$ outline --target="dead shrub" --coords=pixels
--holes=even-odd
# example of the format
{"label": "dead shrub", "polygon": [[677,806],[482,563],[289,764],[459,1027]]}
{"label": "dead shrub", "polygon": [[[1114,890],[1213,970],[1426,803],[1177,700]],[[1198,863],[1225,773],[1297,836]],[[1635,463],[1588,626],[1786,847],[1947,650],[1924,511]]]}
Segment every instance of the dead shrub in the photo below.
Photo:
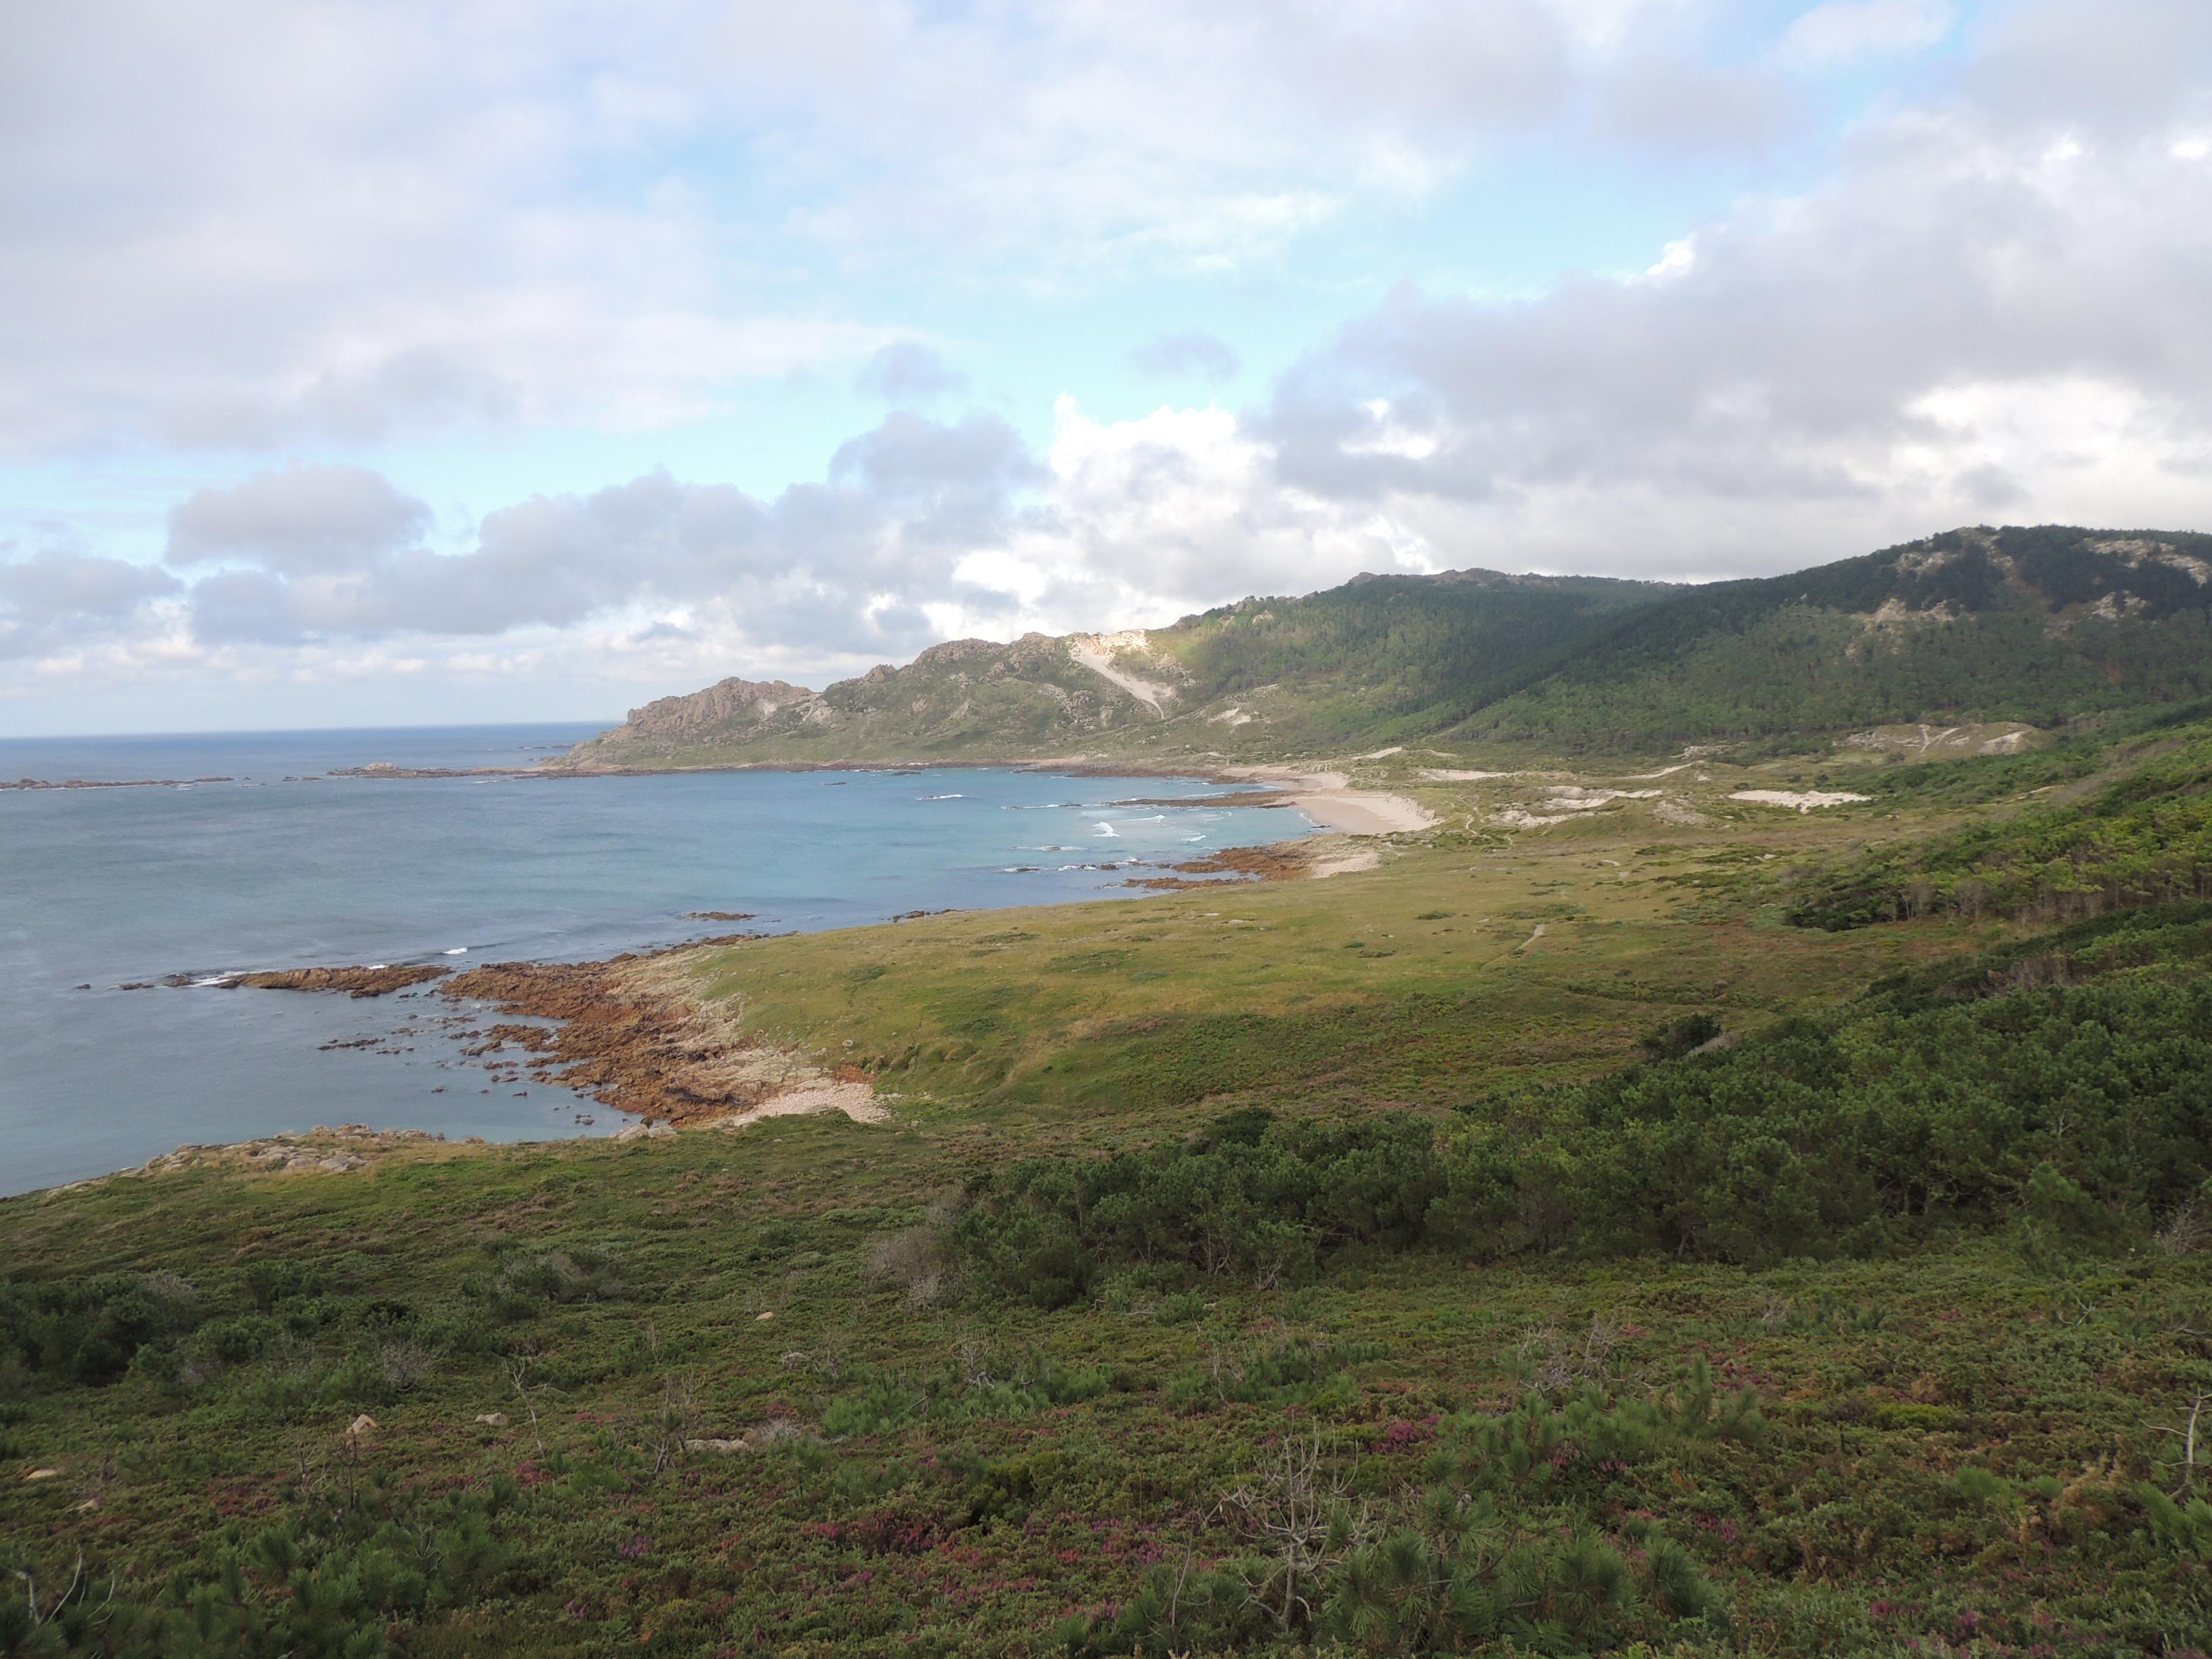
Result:
{"label": "dead shrub", "polygon": [[388,1340],[380,1345],[378,1353],[378,1365],[386,1383],[397,1392],[409,1392],[422,1385],[434,1373],[438,1361],[434,1352],[407,1340]]}
{"label": "dead shrub", "polygon": [[1546,1391],[1562,1391],[1586,1382],[1604,1381],[1609,1371],[1611,1353],[1621,1337],[1620,1325],[1594,1314],[1586,1329],[1578,1335],[1565,1334],[1552,1327],[1531,1331],[1519,1345],[1518,1354],[1536,1387]]}
{"label": "dead shrub", "polygon": [[951,1270],[951,1253],[946,1237],[938,1228],[926,1224],[909,1228],[877,1241],[869,1254],[867,1271],[870,1279],[902,1290],[908,1305],[920,1310],[933,1306],[943,1298],[948,1286]]}
{"label": "dead shrub", "polygon": [[2160,1251],[2170,1256],[2185,1256],[2198,1254],[2212,1244],[2212,1220],[2209,1220],[2203,1206],[2194,1200],[2179,1205],[2171,1212],[2155,1237]]}

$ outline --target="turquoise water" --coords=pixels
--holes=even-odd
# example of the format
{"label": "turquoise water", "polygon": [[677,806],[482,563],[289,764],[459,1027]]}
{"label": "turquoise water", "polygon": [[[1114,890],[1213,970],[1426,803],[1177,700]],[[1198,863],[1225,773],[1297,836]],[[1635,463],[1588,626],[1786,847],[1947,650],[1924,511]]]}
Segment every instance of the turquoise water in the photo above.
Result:
{"label": "turquoise water", "polygon": [[[619,1115],[556,1086],[492,1082],[435,1021],[451,1004],[424,991],[375,1000],[160,985],[254,969],[384,963],[589,959],[733,930],[810,930],[875,922],[904,912],[1127,896],[1132,867],[1303,833],[1311,827],[1295,812],[1206,805],[1220,790],[1199,780],[1106,779],[994,769],[691,775],[592,778],[328,779],[331,769],[384,762],[416,768],[526,764],[591,734],[587,726],[509,727],[0,742],[0,779],[234,779],[181,787],[0,793],[0,1193],[25,1191],[133,1165],[184,1143],[225,1142],[340,1121],[510,1139],[611,1131]],[[703,910],[752,912],[744,924],[688,920]],[[1188,805],[1126,805],[1133,796],[1189,800]]]}

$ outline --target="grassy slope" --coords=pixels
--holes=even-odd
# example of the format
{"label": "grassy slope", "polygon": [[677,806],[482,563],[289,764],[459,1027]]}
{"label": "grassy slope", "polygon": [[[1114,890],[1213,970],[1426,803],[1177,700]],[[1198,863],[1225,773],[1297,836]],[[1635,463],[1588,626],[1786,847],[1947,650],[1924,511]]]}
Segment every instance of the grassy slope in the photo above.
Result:
{"label": "grassy slope", "polygon": [[[1549,1367],[1597,1370],[1620,1400],[1680,1389],[1699,1360],[1764,1399],[1763,1441],[1702,1441],[1505,1495],[1507,1522],[1538,1541],[1571,1524],[1633,1544],[1651,1516],[1728,1599],[1728,1626],[1652,1621],[1650,1633],[1706,1652],[1887,1651],[1905,1640],[2146,1653],[2209,1640],[2203,1569],[2152,1540],[2130,1495],[2212,1376],[2203,1257],[2062,1257],[1967,1241],[1885,1262],[1792,1263],[1756,1273],[1661,1258],[1470,1271],[1437,1255],[1340,1260],[1309,1289],[1127,1281],[1099,1304],[1050,1316],[979,1296],[921,1298],[869,1263],[938,1196],[1012,1156],[1158,1140],[1248,1101],[1292,1110],[1446,1108],[1522,1079],[1584,1077],[1623,1062],[1640,1034],[1688,1011],[1747,1029],[2009,932],[1943,919],[1832,934],[1784,926],[1785,869],[1949,823],[1960,809],[1906,799],[1806,818],[1727,804],[1729,787],[1822,781],[1785,760],[1755,775],[1714,767],[1686,798],[1716,823],[1671,828],[1632,800],[1538,835],[1497,836],[1484,814],[1539,786],[1522,779],[1423,787],[1458,823],[1367,875],[755,942],[702,960],[702,980],[769,1036],[872,1066],[902,1101],[888,1127],[807,1119],[664,1142],[400,1153],[368,1176],[173,1173],[0,1204],[0,1261],[28,1292],[149,1273],[181,1323],[189,1375],[149,1362],[100,1387],[9,1370],[0,1429],[15,1459],[60,1474],[0,1484],[5,1547],[50,1601],[76,1558],[154,1597],[171,1567],[216,1583],[228,1526],[240,1528],[245,1576],[191,1616],[220,1632],[231,1604],[299,1609],[419,1559],[430,1588],[374,1620],[413,1653],[1032,1652],[1060,1620],[1128,1601],[1152,1571],[1246,1547],[1228,1493],[1307,1435],[1374,1518],[1413,1514],[1438,1414],[1506,1407]],[[777,1419],[807,1432],[762,1452],[683,1455],[672,1443]],[[450,1492],[484,1494],[486,1547],[470,1549]],[[1955,1472],[1975,1462],[2049,1489],[1961,1487]],[[295,1536],[303,1579],[288,1586],[270,1528]],[[358,1444],[343,1429],[362,1409],[380,1425]],[[1610,1351],[1585,1365],[1594,1320]]]}

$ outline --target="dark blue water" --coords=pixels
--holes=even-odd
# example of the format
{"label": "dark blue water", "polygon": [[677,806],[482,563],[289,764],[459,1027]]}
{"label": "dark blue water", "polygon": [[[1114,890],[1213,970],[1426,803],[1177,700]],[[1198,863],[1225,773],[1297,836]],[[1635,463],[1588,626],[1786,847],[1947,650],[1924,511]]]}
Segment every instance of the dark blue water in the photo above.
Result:
{"label": "dark blue water", "polygon": [[[331,769],[384,762],[412,768],[527,765],[592,733],[585,726],[0,741],[0,779],[234,779],[181,787],[0,792],[0,1192],[24,1191],[136,1164],[183,1143],[225,1142],[341,1121],[507,1139],[611,1131],[618,1115],[550,1085],[493,1085],[433,1023],[451,1005],[425,991],[369,1000],[288,993],[121,985],[291,966],[597,957],[743,928],[778,931],[866,924],[908,910],[988,907],[1127,896],[1130,866],[1279,839],[1310,827],[1295,813],[1204,805],[1218,790],[1198,780],[1076,778],[992,769],[830,773],[757,772],[601,778],[329,779]],[[1132,795],[1191,799],[1190,806],[1115,805]],[[704,910],[752,912],[745,924],[689,920]]]}

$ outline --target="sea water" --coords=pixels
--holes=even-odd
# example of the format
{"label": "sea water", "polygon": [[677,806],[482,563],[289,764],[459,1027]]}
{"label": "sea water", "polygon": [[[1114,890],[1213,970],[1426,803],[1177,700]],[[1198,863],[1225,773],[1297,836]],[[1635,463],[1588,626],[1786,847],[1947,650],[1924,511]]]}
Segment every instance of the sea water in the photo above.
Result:
{"label": "sea water", "polygon": [[[227,1142],[343,1121],[509,1140],[611,1131],[625,1119],[554,1085],[493,1084],[435,1022],[450,1005],[428,990],[374,1000],[193,985],[243,970],[323,965],[590,959],[731,932],[810,930],[873,923],[908,912],[1130,896],[1129,879],[1213,849],[1279,840],[1312,828],[1295,811],[1207,805],[1221,790],[1198,779],[1102,778],[989,769],[706,773],[589,777],[336,778],[333,769],[528,766],[597,729],[549,726],[0,742],[0,780],[231,779],[180,787],[0,792],[0,1193],[23,1192],[137,1164],[181,1144]],[[702,911],[750,913],[745,922],[695,920]]]}

